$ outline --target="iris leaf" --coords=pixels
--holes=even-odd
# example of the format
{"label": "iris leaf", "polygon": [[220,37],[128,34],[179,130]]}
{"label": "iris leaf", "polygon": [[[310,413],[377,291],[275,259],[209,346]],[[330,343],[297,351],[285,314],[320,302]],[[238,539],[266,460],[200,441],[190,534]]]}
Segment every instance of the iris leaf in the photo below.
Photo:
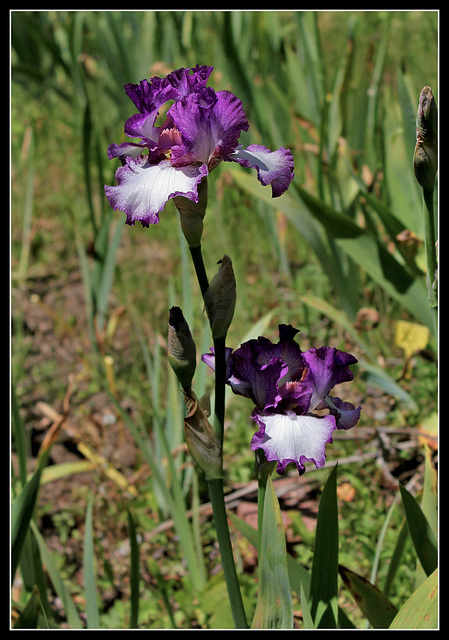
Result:
{"label": "iris leaf", "polygon": [[280,509],[271,477],[268,475],[264,500],[261,545],[259,556],[259,592],[256,610],[251,628],[266,629],[293,629],[293,612],[290,583],[288,575],[285,533]]}
{"label": "iris leaf", "polygon": [[436,569],[414,593],[405,604],[394,619],[390,626],[391,630],[406,629],[438,629],[438,569]]}
{"label": "iris leaf", "polygon": [[434,533],[428,521],[416,499],[403,485],[399,485],[403,504],[410,534],[418,557],[427,576],[434,572],[437,567],[438,559],[437,541]]}
{"label": "iris leaf", "polygon": [[336,486],[338,464],[330,473],[322,494],[318,513],[309,598],[312,617],[317,628],[337,628],[338,614],[338,606],[337,602],[338,590],[338,510]]}
{"label": "iris leaf", "polygon": [[365,578],[340,565],[339,571],[345,585],[354,598],[358,606],[374,628],[388,628],[397,613],[396,609],[385,595],[374,585]]}

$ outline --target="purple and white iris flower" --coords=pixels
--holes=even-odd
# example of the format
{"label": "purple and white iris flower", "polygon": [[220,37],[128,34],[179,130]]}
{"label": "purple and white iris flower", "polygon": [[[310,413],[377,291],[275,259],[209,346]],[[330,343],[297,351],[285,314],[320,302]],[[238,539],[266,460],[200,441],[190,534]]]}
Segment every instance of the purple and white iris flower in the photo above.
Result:
{"label": "purple and white iris flower", "polygon": [[[329,395],[334,386],[354,378],[349,366],[357,362],[356,358],[350,354],[327,346],[302,351],[294,338],[298,331],[290,325],[279,325],[279,342],[275,344],[263,337],[243,343],[237,350],[226,349],[227,382],[235,393],[251,399],[255,405],[251,416],[258,428],[251,441],[252,450],[262,449],[268,461],[278,461],[277,472],[283,474],[288,463],[295,463],[300,475],[306,471],[305,462],[312,461],[318,469],[325,465],[325,445],[332,442],[332,434],[335,429],[349,429],[355,426],[360,417],[361,407],[356,408],[350,403]],[[202,356],[203,361],[214,370],[215,364],[214,350]],[[325,409],[330,412],[322,417],[312,412]]]}
{"label": "purple and white iris flower", "polygon": [[[117,186],[105,186],[105,192],[112,209],[126,212],[126,223],[133,226],[137,220],[145,227],[159,222],[159,214],[164,208],[168,200],[177,196],[183,196],[196,203],[199,199],[198,188],[201,181],[222,161],[234,161],[245,167],[256,168],[259,181],[265,186],[271,184],[273,197],[280,196],[289,186],[293,178],[293,158],[290,150],[281,148],[273,152],[264,146],[253,144],[244,149],[238,142],[241,131],[247,131],[249,126],[240,100],[229,91],[216,91],[206,85],[213,67],[197,65],[194,69],[182,68],[169,73],[165,78],[154,77],[136,84],[127,84],[124,89],[139,111],[125,122],[124,132],[128,136],[142,141],[109,145],[108,158],[119,158],[123,164],[116,171]],[[166,113],[166,118],[162,126],[154,126],[160,111],[166,104],[171,104]]]}

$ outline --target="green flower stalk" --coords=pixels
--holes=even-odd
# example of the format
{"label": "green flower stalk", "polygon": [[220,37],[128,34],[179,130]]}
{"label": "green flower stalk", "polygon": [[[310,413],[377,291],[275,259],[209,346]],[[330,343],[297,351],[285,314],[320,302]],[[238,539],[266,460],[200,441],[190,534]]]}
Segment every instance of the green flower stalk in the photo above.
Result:
{"label": "green flower stalk", "polygon": [[423,191],[423,212],[425,224],[425,236],[427,271],[427,284],[429,304],[433,314],[435,334],[437,330],[437,308],[438,304],[437,295],[437,242],[433,202],[435,182],[438,166],[438,135],[437,106],[431,88],[427,86],[422,89],[420,95],[416,123],[417,140],[413,160],[414,172],[417,180]]}

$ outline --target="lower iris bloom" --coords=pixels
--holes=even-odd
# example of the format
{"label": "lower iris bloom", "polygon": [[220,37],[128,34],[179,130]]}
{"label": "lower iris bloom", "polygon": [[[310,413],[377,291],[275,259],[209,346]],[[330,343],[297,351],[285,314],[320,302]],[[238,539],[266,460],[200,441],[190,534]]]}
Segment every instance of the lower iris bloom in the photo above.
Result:
{"label": "lower iris bloom", "polygon": [[[169,199],[180,195],[198,203],[198,185],[222,161],[234,161],[246,167],[256,168],[259,181],[264,185],[271,184],[273,197],[280,196],[289,186],[293,178],[293,158],[290,150],[282,148],[273,152],[263,146],[251,145],[245,149],[237,143],[241,132],[250,128],[240,100],[229,91],[215,91],[206,85],[213,67],[199,66],[193,69],[179,69],[162,78],[157,77],[125,86],[125,90],[139,111],[126,121],[124,131],[127,136],[142,141],[109,145],[108,158],[119,158],[123,164],[116,172],[117,186],[105,186],[105,192],[112,208],[127,213],[126,222],[133,226],[137,220],[145,227],[159,222],[159,214]],[[170,103],[162,126],[155,126],[159,111]]]}
{"label": "lower iris bloom", "polygon": [[[332,434],[335,429],[349,429],[355,426],[360,417],[361,407],[356,408],[351,404],[329,394],[335,385],[354,379],[349,366],[357,362],[355,357],[338,349],[325,346],[302,352],[294,337],[299,331],[288,325],[279,325],[279,342],[275,344],[263,337],[245,342],[238,350],[227,349],[227,382],[235,393],[249,398],[256,404],[251,416],[258,428],[251,441],[252,450],[262,449],[268,461],[278,461],[277,472],[283,474],[288,463],[295,463],[300,474],[305,472],[305,462],[312,461],[318,469],[325,465],[325,445],[332,442]],[[214,353],[212,348],[210,353],[202,356],[204,362],[214,369]],[[328,415],[318,416],[313,412],[328,409]]]}

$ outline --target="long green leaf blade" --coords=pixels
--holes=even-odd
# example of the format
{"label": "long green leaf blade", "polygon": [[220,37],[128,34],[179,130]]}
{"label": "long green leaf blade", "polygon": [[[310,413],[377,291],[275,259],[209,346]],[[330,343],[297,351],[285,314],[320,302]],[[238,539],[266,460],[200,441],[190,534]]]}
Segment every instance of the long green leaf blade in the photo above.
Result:
{"label": "long green leaf blade", "polygon": [[61,601],[71,629],[82,629],[83,625],[76,608],[70,593],[60,575],[58,568],[35,523],[32,521],[30,526],[37,542],[42,561],[45,566],[51,582],[57,594]]}
{"label": "long green leaf blade", "polygon": [[271,477],[268,475],[263,510],[263,516],[261,546],[259,554],[259,592],[256,610],[251,628],[266,629],[293,629],[293,612],[290,585],[288,574],[285,533],[280,509]]}
{"label": "long green leaf blade", "polygon": [[139,584],[140,580],[139,559],[139,548],[136,530],[132,515],[129,509],[127,509],[128,522],[130,542],[130,576],[131,598],[130,628],[134,629],[138,627],[139,603]]}
{"label": "long green leaf blade", "polygon": [[388,628],[397,613],[396,609],[385,595],[374,585],[366,579],[345,567],[340,566],[339,571],[345,585],[354,598],[355,601],[360,609],[369,621],[373,628]]}
{"label": "long green leaf blade", "polygon": [[400,485],[400,490],[409,530],[417,555],[427,576],[434,572],[437,567],[438,561],[438,554],[437,541],[429,523],[420,506],[412,494],[402,485]]}
{"label": "long green leaf blade", "polygon": [[92,521],[93,515],[93,497],[91,496],[87,504],[85,524],[84,549],[83,554],[84,582],[85,597],[86,603],[87,625],[89,629],[100,629],[100,625],[98,612],[96,586],[96,582],[94,560],[95,555],[93,537],[93,525]]}
{"label": "long green leaf blade", "polygon": [[312,617],[317,628],[337,628],[338,615],[337,611],[338,579],[338,512],[336,484],[337,476],[337,466],[335,466],[330,473],[321,497],[317,520],[316,532],[309,598]]}
{"label": "long green leaf blade", "polygon": [[14,625],[14,629],[34,629],[38,628],[38,624],[40,605],[40,600],[38,588],[35,587],[26,605],[19,616],[19,617]]}
{"label": "long green leaf blade", "polygon": [[13,502],[11,510],[11,538],[12,560],[11,580],[13,580],[19,563],[21,553],[33,514],[39,490],[41,474],[41,467],[38,468]]}
{"label": "long green leaf blade", "polygon": [[436,569],[414,593],[405,604],[394,619],[390,626],[391,630],[406,629],[438,629],[438,569]]}

